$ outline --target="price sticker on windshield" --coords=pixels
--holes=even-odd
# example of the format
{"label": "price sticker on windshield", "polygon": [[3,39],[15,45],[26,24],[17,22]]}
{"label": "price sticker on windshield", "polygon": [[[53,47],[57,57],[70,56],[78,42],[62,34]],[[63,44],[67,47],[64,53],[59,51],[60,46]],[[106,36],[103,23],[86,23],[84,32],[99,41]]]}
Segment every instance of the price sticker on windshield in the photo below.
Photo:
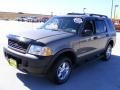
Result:
{"label": "price sticker on windshield", "polygon": [[83,22],[81,18],[74,18],[73,20],[74,22],[79,24]]}

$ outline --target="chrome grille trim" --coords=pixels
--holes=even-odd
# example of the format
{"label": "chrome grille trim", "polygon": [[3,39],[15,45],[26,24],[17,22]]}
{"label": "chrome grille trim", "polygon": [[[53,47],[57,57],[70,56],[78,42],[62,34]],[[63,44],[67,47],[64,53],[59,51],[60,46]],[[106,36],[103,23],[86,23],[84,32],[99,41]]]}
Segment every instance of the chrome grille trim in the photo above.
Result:
{"label": "chrome grille trim", "polygon": [[28,46],[28,44],[18,41],[12,40],[9,39],[8,42],[8,47],[17,51],[24,53],[26,53]]}

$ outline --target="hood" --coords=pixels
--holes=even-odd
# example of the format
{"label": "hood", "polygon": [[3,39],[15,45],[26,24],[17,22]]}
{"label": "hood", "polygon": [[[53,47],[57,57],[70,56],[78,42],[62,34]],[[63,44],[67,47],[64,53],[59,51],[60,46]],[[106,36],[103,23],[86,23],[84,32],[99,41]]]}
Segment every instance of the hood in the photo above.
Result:
{"label": "hood", "polygon": [[72,33],[71,33],[60,31],[46,30],[42,29],[39,29],[35,30],[31,30],[24,32],[14,34],[21,37],[28,38],[34,40],[36,40],[40,42],[46,43],[54,40],[63,38],[73,35]]}
{"label": "hood", "polygon": [[65,32],[60,31],[56,31],[48,30],[40,29],[38,30],[31,30],[23,32],[17,33],[14,35],[21,36],[22,37],[31,39],[36,40],[44,38],[49,37],[56,35],[65,34]]}

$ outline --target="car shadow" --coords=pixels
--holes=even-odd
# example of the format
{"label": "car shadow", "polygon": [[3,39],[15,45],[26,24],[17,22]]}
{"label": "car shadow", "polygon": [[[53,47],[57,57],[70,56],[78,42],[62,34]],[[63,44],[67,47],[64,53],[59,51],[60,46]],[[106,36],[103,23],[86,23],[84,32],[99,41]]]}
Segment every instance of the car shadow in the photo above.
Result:
{"label": "car shadow", "polygon": [[25,86],[29,88],[31,90],[120,90],[120,60],[120,56],[112,55],[111,60],[109,61],[104,61],[104,62],[100,60],[94,60],[81,65],[73,70],[73,71],[70,78],[69,79],[65,84],[60,85],[56,85],[50,82],[44,77],[40,77],[29,75],[30,74],[17,73],[17,77],[23,82]]}

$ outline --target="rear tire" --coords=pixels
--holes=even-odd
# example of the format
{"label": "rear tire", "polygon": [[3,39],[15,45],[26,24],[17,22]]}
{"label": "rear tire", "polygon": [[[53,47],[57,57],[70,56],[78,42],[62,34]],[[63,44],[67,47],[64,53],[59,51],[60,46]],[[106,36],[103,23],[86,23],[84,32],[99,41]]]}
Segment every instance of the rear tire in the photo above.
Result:
{"label": "rear tire", "polygon": [[112,45],[109,44],[106,49],[102,55],[102,59],[100,60],[104,61],[108,61],[111,57],[112,49]]}
{"label": "rear tire", "polygon": [[66,82],[69,78],[72,70],[72,64],[70,59],[66,57],[63,57],[59,59],[57,63],[56,62],[52,68],[51,69],[49,73],[48,71],[48,76],[50,80],[57,84],[62,84]]}

